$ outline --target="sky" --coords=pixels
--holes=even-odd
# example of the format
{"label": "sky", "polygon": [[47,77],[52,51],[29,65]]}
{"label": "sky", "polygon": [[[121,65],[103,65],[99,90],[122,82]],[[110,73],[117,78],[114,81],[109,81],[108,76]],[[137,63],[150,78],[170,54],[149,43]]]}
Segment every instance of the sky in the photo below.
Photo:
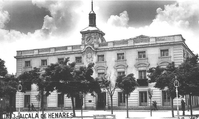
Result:
{"label": "sky", "polygon": [[[21,50],[63,46],[81,44],[81,36],[80,31],[88,26],[88,15],[91,10],[91,0],[35,0],[0,0],[0,58],[4,60],[9,74],[16,74],[16,59],[13,57],[16,56],[16,51]],[[199,53],[199,4],[198,0],[147,0],[94,0],[93,8],[96,14],[96,23],[98,28],[104,32],[106,41],[118,40],[132,38],[141,35],[152,36],[163,36],[181,34],[186,39],[186,43],[195,55]]]}

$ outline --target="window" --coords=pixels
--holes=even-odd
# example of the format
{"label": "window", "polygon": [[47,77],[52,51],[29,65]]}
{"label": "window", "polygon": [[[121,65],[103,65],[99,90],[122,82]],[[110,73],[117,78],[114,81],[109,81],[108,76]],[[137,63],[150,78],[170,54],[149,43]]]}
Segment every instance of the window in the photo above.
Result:
{"label": "window", "polygon": [[125,74],[125,72],[123,71],[118,71],[117,74],[118,72],[118,76],[126,75]]}
{"label": "window", "polygon": [[162,98],[163,106],[170,106],[170,96],[169,96],[167,91],[162,91]]}
{"label": "window", "polygon": [[104,72],[100,72],[102,73],[98,73],[98,77],[100,78],[104,76]]}
{"label": "window", "polygon": [[183,48],[183,58],[186,58],[186,52]]}
{"label": "window", "polygon": [[58,58],[58,63],[63,63],[64,62],[64,58]]}
{"label": "window", "polygon": [[28,106],[30,103],[30,95],[24,95],[24,107],[28,107]]}
{"label": "window", "polygon": [[58,107],[63,107],[64,105],[64,94],[58,94]]}
{"label": "window", "polygon": [[147,91],[141,91],[139,92],[140,106],[147,106]]}
{"label": "window", "polygon": [[77,63],[82,63],[82,57],[75,57],[76,64]]}
{"label": "window", "polygon": [[161,57],[168,56],[169,56],[169,50],[168,49],[165,49],[160,51],[161,53]]}
{"label": "window", "polygon": [[47,61],[48,60],[45,59],[41,60],[41,66],[47,66]]}
{"label": "window", "polygon": [[118,105],[121,106],[125,106],[125,94],[122,92],[118,92]]}
{"label": "window", "polygon": [[146,70],[140,70],[139,73],[139,79],[146,79]]}
{"label": "window", "polygon": [[186,52],[186,57],[190,57],[188,52]]}
{"label": "window", "polygon": [[117,60],[123,60],[124,58],[124,53],[117,53]]}
{"label": "window", "polygon": [[138,58],[146,58],[146,52],[144,51],[139,51],[138,54]]}
{"label": "window", "polygon": [[25,67],[30,67],[31,66],[30,61],[25,61]]}
{"label": "window", "polygon": [[104,61],[104,55],[98,55],[98,61]]}

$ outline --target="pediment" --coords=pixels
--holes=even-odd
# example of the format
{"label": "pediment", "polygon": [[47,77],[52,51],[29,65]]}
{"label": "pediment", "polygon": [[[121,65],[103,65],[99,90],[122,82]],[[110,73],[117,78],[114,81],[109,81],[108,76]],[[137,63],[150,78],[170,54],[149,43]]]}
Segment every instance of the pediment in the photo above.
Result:
{"label": "pediment", "polygon": [[113,67],[116,69],[125,69],[129,66],[126,64],[117,64]]}
{"label": "pediment", "polygon": [[100,65],[97,65],[93,68],[97,71],[95,72],[106,72],[107,68],[108,68],[106,64],[98,64]]}
{"label": "pediment", "polygon": [[90,49],[95,52],[96,51],[94,47],[92,45],[88,45],[85,47],[84,48],[82,51],[83,52],[87,52],[85,51],[89,49],[90,51]]}
{"label": "pediment", "polygon": [[169,61],[160,61],[160,63],[159,61],[157,65],[160,66],[166,66],[170,63],[172,62]]}
{"label": "pediment", "polygon": [[144,67],[148,68],[150,65],[148,62],[139,62],[135,64],[136,69],[137,68]]}
{"label": "pediment", "polygon": [[134,38],[151,38],[148,36],[144,35],[140,35],[136,37]]}
{"label": "pediment", "polygon": [[150,41],[150,37],[142,35],[138,36],[133,39],[134,43],[145,43]]}
{"label": "pediment", "polygon": [[99,65],[95,66],[95,69],[98,70],[106,70],[107,68],[107,66],[105,65]]}

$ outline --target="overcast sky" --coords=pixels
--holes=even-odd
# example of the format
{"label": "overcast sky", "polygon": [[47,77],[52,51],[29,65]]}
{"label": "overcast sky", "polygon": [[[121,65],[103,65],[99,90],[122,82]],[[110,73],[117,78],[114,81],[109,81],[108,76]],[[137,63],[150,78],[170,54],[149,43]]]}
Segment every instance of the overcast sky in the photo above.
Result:
{"label": "overcast sky", "polygon": [[[0,0],[0,58],[4,60],[9,73],[16,74],[16,59],[14,58],[17,50],[21,50],[41,48],[62,46],[81,44],[81,36],[80,31],[88,26],[88,15],[91,9],[91,0],[59,0],[55,1],[49,0],[26,0],[18,1]],[[185,39],[187,44],[195,54],[199,54],[199,4],[198,0],[181,0],[177,1],[155,0],[157,1],[150,0],[146,1],[124,0],[94,0],[94,8],[97,18],[97,27],[104,32],[106,41],[125,39],[135,37],[139,35],[156,36],[161,36],[178,34],[182,34]]]}

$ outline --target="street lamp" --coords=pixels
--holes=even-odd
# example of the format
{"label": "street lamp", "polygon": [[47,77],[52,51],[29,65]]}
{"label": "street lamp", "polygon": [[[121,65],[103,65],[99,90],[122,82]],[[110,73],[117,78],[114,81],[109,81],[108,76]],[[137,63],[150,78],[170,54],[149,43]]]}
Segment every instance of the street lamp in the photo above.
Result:
{"label": "street lamp", "polygon": [[[19,81],[18,90],[20,93],[22,91],[22,88],[21,81]],[[19,112],[18,110],[19,117],[20,119],[20,94],[19,95]]]}
{"label": "street lamp", "polygon": [[[46,118],[45,117],[44,112],[44,93],[45,89],[44,86],[46,81],[47,80],[43,79],[41,91],[41,101],[42,115],[42,119]],[[42,79],[42,78],[41,77],[41,79]]]}
{"label": "street lamp", "polygon": [[175,78],[174,85],[176,88],[176,92],[177,106],[177,118],[179,119],[179,111],[178,98],[178,93],[179,81],[178,82],[176,75]]}
{"label": "street lamp", "polygon": [[149,87],[148,91],[150,102],[150,116],[152,116],[152,106],[151,102],[152,100],[151,99],[153,94],[153,90],[150,88]]}

